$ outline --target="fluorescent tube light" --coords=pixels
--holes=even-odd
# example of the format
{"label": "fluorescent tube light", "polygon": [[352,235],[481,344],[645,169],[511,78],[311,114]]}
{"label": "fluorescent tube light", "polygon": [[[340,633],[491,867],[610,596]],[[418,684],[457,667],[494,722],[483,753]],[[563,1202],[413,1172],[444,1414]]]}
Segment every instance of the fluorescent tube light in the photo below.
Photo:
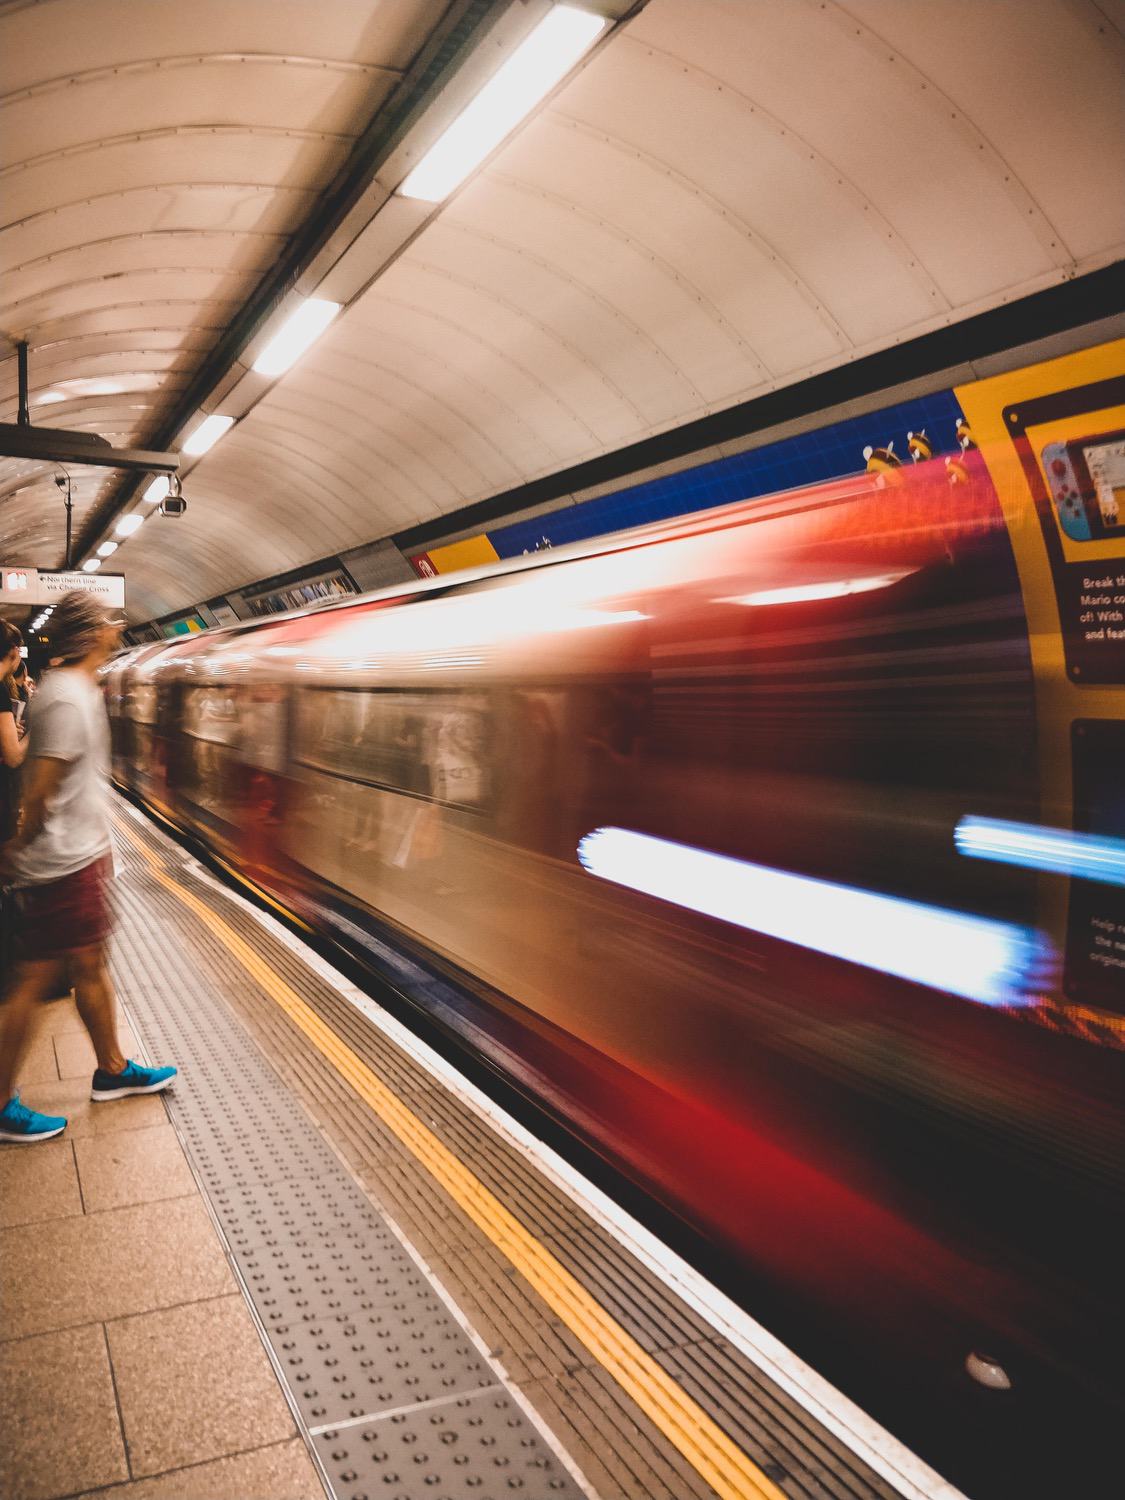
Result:
{"label": "fluorescent tube light", "polygon": [[226,415],[212,414],[201,423],[182,444],[181,451],[186,454],[199,457],[209,451],[234,423],[234,418]]}
{"label": "fluorescent tube light", "polygon": [[87,573],[95,573],[101,566],[101,559],[94,557],[86,560],[82,565],[83,571]]}
{"label": "fluorescent tube light", "polygon": [[570,71],[606,25],[606,18],[560,3],[532,31],[408,175],[400,189],[402,196],[436,202],[443,200],[503,141],[553,87]]}
{"label": "fluorescent tube light", "polygon": [[125,538],[134,534],[144,522],[145,516],[140,512],[135,512],[122,516],[118,521],[115,528],[115,536]]}
{"label": "fluorescent tube light", "polygon": [[113,554],[117,549],[119,544],[114,541],[106,541],[97,548],[97,556],[105,558]]}
{"label": "fluorescent tube light", "polygon": [[146,503],[155,505],[159,503],[167,496],[169,489],[169,481],[167,475],[158,475],[144,491],[142,498]]}
{"label": "fluorescent tube light", "polygon": [[309,298],[286,321],[255,361],[252,367],[256,372],[269,376],[278,376],[286,372],[320,335],[338,314],[342,304],[324,299]]}

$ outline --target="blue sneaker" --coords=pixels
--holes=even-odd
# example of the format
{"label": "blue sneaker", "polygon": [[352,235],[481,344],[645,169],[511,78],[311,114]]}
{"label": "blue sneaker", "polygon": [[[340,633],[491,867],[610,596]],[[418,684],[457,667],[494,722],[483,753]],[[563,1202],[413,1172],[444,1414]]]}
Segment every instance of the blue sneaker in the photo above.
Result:
{"label": "blue sneaker", "polygon": [[60,1134],[66,1127],[68,1120],[64,1117],[54,1117],[36,1112],[23,1105],[17,1092],[0,1111],[0,1141],[31,1143],[49,1139]]}
{"label": "blue sneaker", "polygon": [[120,1074],[112,1074],[98,1068],[92,1077],[91,1099],[95,1101],[106,1101],[128,1096],[158,1093],[167,1088],[176,1076],[178,1070],[173,1066],[148,1068],[129,1060]]}

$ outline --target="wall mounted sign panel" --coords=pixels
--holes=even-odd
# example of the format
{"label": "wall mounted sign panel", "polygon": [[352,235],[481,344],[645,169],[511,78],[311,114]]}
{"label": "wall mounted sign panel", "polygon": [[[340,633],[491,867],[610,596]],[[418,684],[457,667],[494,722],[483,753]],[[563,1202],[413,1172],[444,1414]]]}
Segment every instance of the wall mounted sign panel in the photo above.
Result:
{"label": "wall mounted sign panel", "polygon": [[4,566],[0,572],[0,604],[31,606],[55,605],[66,593],[77,590],[91,593],[113,609],[125,609],[125,580],[122,574],[89,574],[79,571],[48,571],[22,566]]}

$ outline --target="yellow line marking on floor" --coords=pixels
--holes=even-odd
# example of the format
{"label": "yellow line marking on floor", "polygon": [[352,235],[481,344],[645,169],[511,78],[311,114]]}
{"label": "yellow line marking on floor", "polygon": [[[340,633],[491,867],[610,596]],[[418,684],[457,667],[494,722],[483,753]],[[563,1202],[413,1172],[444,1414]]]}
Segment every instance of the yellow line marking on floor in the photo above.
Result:
{"label": "yellow line marking on floor", "polygon": [[154,877],[199,918],[444,1189],[723,1500],[787,1500],[782,1491],[465,1165],[382,1081],[228,923],[195,894],[182,888],[135,832],[119,821],[119,828],[148,863]]}

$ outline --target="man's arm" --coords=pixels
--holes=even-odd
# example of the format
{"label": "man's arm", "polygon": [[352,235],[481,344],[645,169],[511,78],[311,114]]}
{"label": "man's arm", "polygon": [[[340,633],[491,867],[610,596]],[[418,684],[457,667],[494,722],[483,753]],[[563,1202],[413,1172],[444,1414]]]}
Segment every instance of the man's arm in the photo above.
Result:
{"label": "man's arm", "polygon": [[64,760],[42,756],[37,756],[29,761],[24,777],[22,817],[18,835],[11,848],[16,849],[28,845],[42,829],[49,803],[61,784],[68,765]]}

